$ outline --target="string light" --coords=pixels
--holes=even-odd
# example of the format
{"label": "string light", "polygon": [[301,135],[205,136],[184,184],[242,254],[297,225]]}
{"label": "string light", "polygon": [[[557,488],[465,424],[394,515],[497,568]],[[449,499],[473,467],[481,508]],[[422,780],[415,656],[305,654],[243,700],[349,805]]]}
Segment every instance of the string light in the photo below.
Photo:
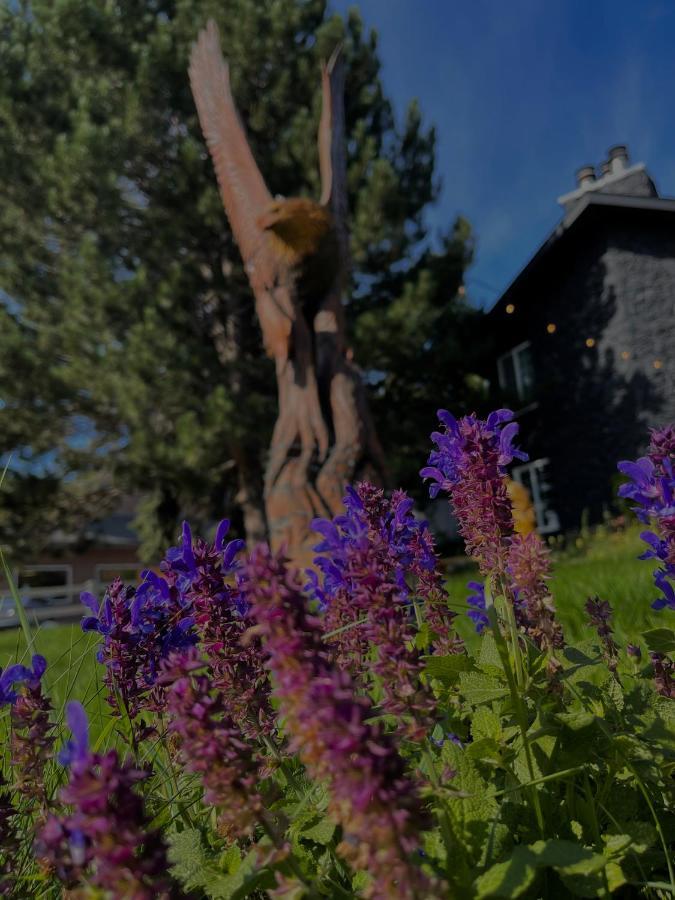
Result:
{"label": "string light", "polygon": [[653,367],[656,369],[661,369],[663,364],[661,360],[656,358],[653,362]]}
{"label": "string light", "polygon": [[585,342],[586,347],[588,348],[592,348],[595,346],[596,342],[594,338],[587,338]]}
{"label": "string light", "polygon": [[627,360],[630,358],[630,352],[625,350],[621,352],[621,355],[622,359]]}
{"label": "string light", "polygon": [[557,326],[553,323],[548,323],[546,327],[546,329],[549,334],[553,334],[556,332]]}
{"label": "string light", "polygon": [[505,310],[507,314],[512,314],[515,310],[515,305],[511,303],[506,305]]}

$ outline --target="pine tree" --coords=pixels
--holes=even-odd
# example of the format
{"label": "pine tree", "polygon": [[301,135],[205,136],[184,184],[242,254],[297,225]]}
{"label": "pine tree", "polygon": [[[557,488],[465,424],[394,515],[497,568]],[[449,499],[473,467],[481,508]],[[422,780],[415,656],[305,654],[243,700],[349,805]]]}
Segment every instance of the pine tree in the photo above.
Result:
{"label": "pine tree", "polygon": [[[433,129],[426,129],[414,104],[399,132],[380,82],[376,37],[353,11],[345,21],[327,14],[325,0],[140,0],[128,2],[90,0],[21,0],[0,10],[0,247],[0,453],[12,456],[2,489],[0,540],[17,552],[33,550],[57,527],[75,529],[131,492],[142,497],[137,523],[148,560],[173,538],[181,514],[202,522],[228,511],[251,536],[262,536],[261,472],[275,410],[273,371],[263,354],[250,291],[223,212],[185,74],[190,45],[209,15],[217,20],[231,68],[233,88],[256,157],[272,193],[319,196],[315,137],[319,111],[319,61],[343,40],[349,73],[346,87],[354,291],[350,308],[359,362],[370,373],[387,453],[396,434],[392,403],[408,403],[423,394],[423,408],[433,410],[441,398],[425,391],[452,383],[457,369],[456,323],[469,315],[458,311],[457,291],[467,259],[468,229],[459,224],[439,254],[428,250],[422,214],[435,195]],[[393,452],[395,475],[409,481],[421,462],[412,432]],[[427,383],[408,384],[406,368],[419,352],[446,374]]]}

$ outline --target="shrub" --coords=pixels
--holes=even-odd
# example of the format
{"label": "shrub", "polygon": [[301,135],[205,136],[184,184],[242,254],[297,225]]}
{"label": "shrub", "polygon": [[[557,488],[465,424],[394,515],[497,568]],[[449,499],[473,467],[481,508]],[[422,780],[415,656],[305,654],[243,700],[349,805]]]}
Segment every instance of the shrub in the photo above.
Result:
{"label": "shrub", "polygon": [[[0,893],[9,896],[195,897],[240,898],[249,896],[405,898],[666,896],[675,892],[673,782],[675,770],[675,633],[664,624],[621,647],[613,633],[610,597],[578,597],[589,621],[586,641],[567,644],[548,585],[551,565],[547,548],[536,534],[516,535],[505,478],[509,462],[524,455],[515,445],[517,427],[506,409],[481,420],[472,415],[459,420],[444,412],[424,477],[448,496],[482,580],[470,582],[469,614],[479,636],[465,646],[456,630],[431,534],[402,491],[389,497],[368,483],[347,489],[342,516],[313,523],[319,537],[314,569],[300,574],[280,552],[227,540],[228,523],[221,524],[212,543],[194,537],[185,524],[180,545],[169,550],[157,573],[145,572],[138,587],[112,584],[101,602],[87,594],[84,628],[97,633],[110,717],[92,746],[85,708],[72,701],[67,708],[68,741],[53,760],[58,719],[42,686],[44,659],[0,673],[0,703],[9,709],[8,768],[0,783]],[[671,616],[675,570],[675,430],[654,431],[647,457],[619,467],[631,479],[620,488],[647,524],[645,559],[656,561],[654,607]]]}

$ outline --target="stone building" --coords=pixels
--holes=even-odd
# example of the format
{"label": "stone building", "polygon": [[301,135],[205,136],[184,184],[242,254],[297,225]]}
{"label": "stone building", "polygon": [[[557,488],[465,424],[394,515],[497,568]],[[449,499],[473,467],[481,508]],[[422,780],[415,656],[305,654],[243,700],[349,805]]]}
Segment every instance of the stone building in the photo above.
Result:
{"label": "stone building", "polygon": [[496,345],[491,375],[492,401],[515,409],[530,462],[514,469],[513,476],[531,489],[540,529],[544,533],[578,527],[585,513],[595,522],[612,503],[617,481],[616,460],[638,456],[648,440],[648,427],[675,420],[675,199],[661,198],[644,164],[630,165],[626,146],[615,146],[597,173],[593,166],[585,166],[577,172],[578,188],[558,199],[564,210],[563,218],[486,316]]}

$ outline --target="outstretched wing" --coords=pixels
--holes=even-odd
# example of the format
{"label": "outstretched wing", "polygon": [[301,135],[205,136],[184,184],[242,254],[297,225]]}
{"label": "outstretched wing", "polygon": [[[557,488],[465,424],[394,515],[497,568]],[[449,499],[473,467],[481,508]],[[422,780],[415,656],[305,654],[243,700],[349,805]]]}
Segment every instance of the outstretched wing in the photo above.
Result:
{"label": "outstretched wing", "polygon": [[245,264],[259,251],[265,239],[264,233],[257,223],[257,219],[268,209],[272,199],[253,156],[235,106],[231,91],[228,66],[222,55],[217,27],[213,19],[209,21],[192,47],[189,70],[190,83],[201,126],[214,163],[222,200],[235,238]]}
{"label": "outstretched wing", "polygon": [[343,260],[347,260],[348,236],[347,169],[346,146],[346,134],[344,100],[345,68],[339,45],[322,69],[322,110],[318,134],[319,156],[322,191],[321,203],[330,207],[340,242]]}

